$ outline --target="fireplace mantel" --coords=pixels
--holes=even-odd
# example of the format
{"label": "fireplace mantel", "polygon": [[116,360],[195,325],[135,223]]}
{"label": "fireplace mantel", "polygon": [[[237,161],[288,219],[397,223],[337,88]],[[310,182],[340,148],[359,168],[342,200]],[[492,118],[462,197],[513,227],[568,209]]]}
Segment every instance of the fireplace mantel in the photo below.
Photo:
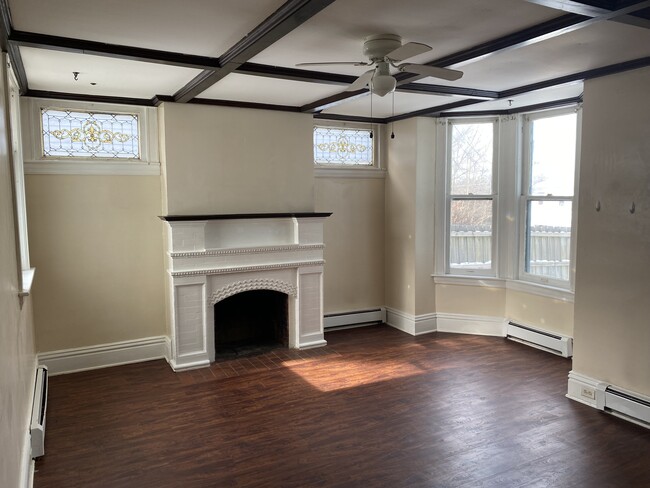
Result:
{"label": "fireplace mantel", "polygon": [[179,370],[207,366],[214,360],[214,305],[219,301],[240,292],[254,290],[274,290],[287,294],[289,302],[289,347],[302,349],[324,345],[322,284],[324,259],[323,222],[331,213],[304,212],[300,213],[194,215],[160,216],[166,222],[167,244],[166,268],[169,291],[171,351],[170,364],[174,370]]}
{"label": "fireplace mantel", "polygon": [[160,216],[159,219],[169,222],[194,221],[223,220],[242,219],[280,218],[305,218],[309,217],[324,218],[331,216],[332,212],[301,212],[299,213],[252,213],[230,214],[195,215],[174,215]]}

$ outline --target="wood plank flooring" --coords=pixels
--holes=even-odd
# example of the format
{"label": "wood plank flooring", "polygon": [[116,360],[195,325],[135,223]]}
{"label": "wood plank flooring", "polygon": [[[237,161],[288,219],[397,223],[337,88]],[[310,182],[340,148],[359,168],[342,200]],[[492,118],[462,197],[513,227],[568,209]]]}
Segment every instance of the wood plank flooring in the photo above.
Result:
{"label": "wood plank flooring", "polygon": [[328,346],[314,351],[285,351],[176,374],[161,360],[51,378],[46,437],[46,455],[36,463],[35,488],[293,487],[650,487],[650,431],[564,398],[571,361],[499,338],[438,333],[412,337],[384,325],[327,333]]}

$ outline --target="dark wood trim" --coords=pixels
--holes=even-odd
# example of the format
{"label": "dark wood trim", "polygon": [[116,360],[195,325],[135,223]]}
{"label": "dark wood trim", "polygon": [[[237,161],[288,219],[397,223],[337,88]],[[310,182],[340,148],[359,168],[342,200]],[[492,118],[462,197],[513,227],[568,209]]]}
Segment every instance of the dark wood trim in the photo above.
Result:
{"label": "dark wood trim", "polygon": [[0,0],[0,47],[3,51],[8,53],[8,56],[18,83],[19,94],[24,95],[28,89],[28,82],[19,48],[10,44],[8,40],[13,31],[10,9],[7,0]]}
{"label": "dark wood trim", "polygon": [[232,100],[213,99],[201,98],[193,98],[187,103],[206,105],[243,108],[252,109],[269,110],[300,113],[299,107],[293,106],[271,104],[251,102],[247,102]]}
{"label": "dark wood trim", "polygon": [[301,111],[311,113],[316,113],[338,105],[343,101],[350,101],[364,96],[370,92],[366,89],[360,89],[362,90],[350,91],[346,91],[320,99],[304,105],[300,107]]}
{"label": "dark wood trim", "polygon": [[172,96],[162,95],[155,95],[151,100],[153,106],[157,107],[161,105],[162,103],[167,102],[174,102],[174,100]]}
{"label": "dark wood trim", "polygon": [[30,47],[74,53],[109,57],[113,58],[198,69],[219,69],[221,66],[218,58],[209,57],[155,50],[151,49],[112,44],[86,40],[19,31],[12,31],[9,37],[9,41],[11,45]]}
{"label": "dark wood trim", "polygon": [[373,124],[386,124],[386,119],[365,117],[363,116],[353,116],[338,114],[332,114],[318,113],[313,115],[314,119],[324,120],[328,120],[353,122]]}
{"label": "dark wood trim", "polygon": [[253,63],[244,63],[236,69],[236,73],[248,75],[267,77],[284,80],[308,82],[323,84],[328,84],[345,86],[351,84],[358,77],[354,76],[308,70],[265,65]]}
{"label": "dark wood trim", "polygon": [[441,85],[418,83],[409,83],[401,85],[396,88],[396,91],[401,92],[424,94],[448,96],[459,96],[482,99],[485,100],[494,100],[499,97],[499,93],[495,91],[453,86],[449,85]]}
{"label": "dark wood trim", "polygon": [[154,106],[153,99],[131,98],[126,97],[104,96],[72,93],[37,90],[28,90],[23,96],[37,98],[44,98],[62,100],[82,101],[89,102],[132,105],[143,106]]}
{"label": "dark wood trim", "polygon": [[519,107],[499,110],[474,111],[452,112],[443,112],[439,114],[439,117],[471,117],[497,115],[509,115],[527,112],[537,111],[574,105],[582,103],[582,96],[546,102]]}
{"label": "dark wood trim", "polygon": [[[610,1],[604,2],[594,2],[603,6],[599,5],[571,0],[526,0],[527,2],[562,11],[586,16],[590,17],[594,17],[608,13],[617,9],[617,8],[630,6],[641,2],[622,2]],[[640,15],[636,12],[635,12],[610,19],[616,22],[644,28],[650,28],[650,20]]]}
{"label": "dark wood trim", "polygon": [[253,213],[231,214],[190,215],[175,215],[159,216],[160,219],[168,222],[185,221],[221,220],[244,219],[278,218],[325,218],[331,216],[333,212],[295,212],[293,213]]}
{"label": "dark wood trim", "polygon": [[220,58],[221,69],[217,71],[204,71],[175,93],[174,97],[177,102],[187,102],[208,88],[271,45],[305,22],[313,16],[331,4],[335,0],[289,0],[242,39],[223,54]]}
{"label": "dark wood trim", "polygon": [[450,103],[429,108],[407,113],[384,119],[386,123],[390,123],[415,117],[422,116],[437,116],[441,113],[451,109],[476,104],[484,101],[473,99],[468,100],[462,100]]}
{"label": "dark wood trim", "polygon": [[499,93],[499,98],[506,98],[541,89],[573,82],[587,80],[622,72],[650,66],[650,56],[615,64],[580,72],[515,88],[503,91]]}

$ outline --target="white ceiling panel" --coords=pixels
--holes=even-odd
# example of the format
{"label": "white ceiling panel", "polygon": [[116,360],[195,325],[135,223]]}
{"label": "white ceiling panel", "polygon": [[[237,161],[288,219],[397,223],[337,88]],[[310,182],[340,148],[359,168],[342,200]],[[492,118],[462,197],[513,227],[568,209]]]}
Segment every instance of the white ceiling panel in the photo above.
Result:
{"label": "white ceiling panel", "polygon": [[[456,97],[452,97],[395,92],[395,98],[394,103],[395,111],[395,115],[398,115],[429,107],[437,106],[461,100],[461,98]],[[363,96],[344,103],[322,112],[326,114],[334,114],[349,115],[367,117],[371,117],[371,100],[369,96]],[[384,97],[372,96],[372,117],[389,117],[393,114],[392,105],[392,96],[388,95]]]}
{"label": "white ceiling panel", "polygon": [[601,22],[542,42],[492,55],[484,59],[461,67],[465,74],[462,79],[454,83],[428,78],[422,82],[450,85],[455,84],[476,88],[499,91],[529,84],[634,59],[650,56],[650,29],[640,28],[613,22]]}
{"label": "white ceiling panel", "polygon": [[[61,92],[123,97],[148,98],[158,94],[171,95],[197,75],[201,71],[193,69],[174,67],[156,64],[122,60],[103,57],[22,47],[20,51],[29,83],[29,88],[33,90],[44,90]],[[73,81],[73,71],[79,72],[78,81]],[[93,87],[90,83],[97,83]]]}
{"label": "white ceiling panel", "polygon": [[245,75],[234,73],[229,75],[199,95],[199,98],[207,98],[282,105],[301,106],[315,100],[335,94],[345,89],[345,86],[320,84],[277,79],[266,77]]}
{"label": "white ceiling panel", "polygon": [[480,111],[485,111],[487,112],[520,108],[553,101],[574,98],[580,96],[583,91],[583,82],[577,82],[536,91],[520,95],[515,97],[511,97],[512,103],[507,99],[503,99],[492,101],[485,101],[476,104],[449,110],[449,112]]}
{"label": "white ceiling panel", "polygon": [[[407,0],[378,2],[374,0],[339,0],[331,5],[251,60],[258,63],[290,67],[300,62],[365,61],[362,51],[363,39],[368,35],[390,33],[401,35],[405,42],[412,41],[428,44],[434,48],[432,52],[415,57],[408,61],[419,62],[429,61],[500,36],[561,15],[558,11],[546,8],[519,0],[501,0],[497,2],[489,2],[482,0]],[[354,75],[363,73],[363,68],[347,67],[319,67],[314,69],[329,72],[337,72]]]}
{"label": "white ceiling panel", "polygon": [[9,0],[14,28],[18,30],[88,40],[168,51],[209,56],[220,56],[283,4],[285,0],[185,0],[181,2],[174,0],[112,0],[108,1],[92,0]]}

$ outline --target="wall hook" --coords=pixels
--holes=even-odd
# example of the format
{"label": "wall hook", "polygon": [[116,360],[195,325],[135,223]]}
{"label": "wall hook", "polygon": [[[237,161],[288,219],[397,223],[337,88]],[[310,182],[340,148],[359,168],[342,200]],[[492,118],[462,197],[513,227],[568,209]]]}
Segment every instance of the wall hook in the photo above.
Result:
{"label": "wall hook", "polygon": [[596,204],[596,207],[595,208],[598,213],[601,209],[601,204],[599,199]]}
{"label": "wall hook", "polygon": [[635,212],[635,204],[633,201],[630,208],[629,207],[629,212],[632,214],[636,213]]}

